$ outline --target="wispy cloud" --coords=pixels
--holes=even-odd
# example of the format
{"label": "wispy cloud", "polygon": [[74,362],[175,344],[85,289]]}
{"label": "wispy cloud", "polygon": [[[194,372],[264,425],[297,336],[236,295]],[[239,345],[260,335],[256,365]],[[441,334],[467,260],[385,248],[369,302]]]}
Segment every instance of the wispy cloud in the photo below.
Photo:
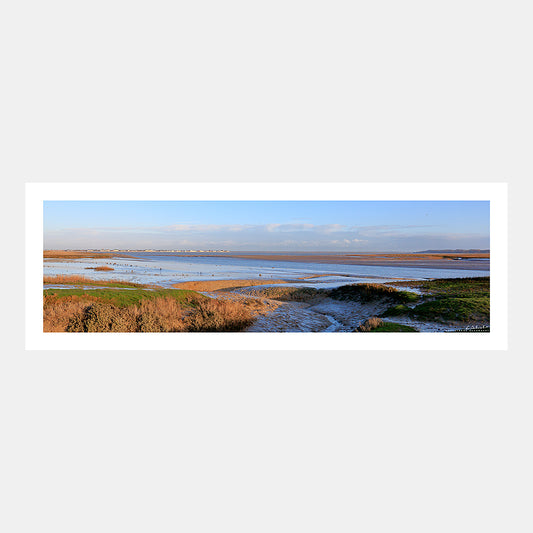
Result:
{"label": "wispy cloud", "polygon": [[187,248],[249,250],[369,250],[373,251],[386,250],[413,250],[444,247],[488,247],[488,236],[477,234],[457,234],[438,232],[438,228],[430,225],[394,225],[352,226],[337,224],[283,223],[271,223],[258,225],[175,224],[163,226],[141,227],[137,226],[119,227],[77,228],[48,231],[44,236],[44,244],[46,248],[168,248],[176,249]]}

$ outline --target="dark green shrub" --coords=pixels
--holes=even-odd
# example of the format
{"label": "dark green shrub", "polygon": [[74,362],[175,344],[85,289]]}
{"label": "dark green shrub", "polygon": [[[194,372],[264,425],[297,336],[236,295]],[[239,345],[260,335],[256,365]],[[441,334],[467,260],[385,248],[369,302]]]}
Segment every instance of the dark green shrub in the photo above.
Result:
{"label": "dark green shrub", "polygon": [[397,316],[407,314],[410,310],[411,309],[404,304],[398,304],[387,309],[381,316],[385,317],[390,316]]}
{"label": "dark green shrub", "polygon": [[402,324],[391,322],[383,322],[383,324],[371,330],[371,332],[418,332],[419,330],[414,327]]}
{"label": "dark green shrub", "polygon": [[415,302],[420,298],[417,294],[407,291],[400,291],[393,287],[387,285],[373,284],[349,284],[331,290],[329,294],[333,298],[341,300],[352,300],[364,303],[373,301],[386,299],[392,302],[403,303]]}

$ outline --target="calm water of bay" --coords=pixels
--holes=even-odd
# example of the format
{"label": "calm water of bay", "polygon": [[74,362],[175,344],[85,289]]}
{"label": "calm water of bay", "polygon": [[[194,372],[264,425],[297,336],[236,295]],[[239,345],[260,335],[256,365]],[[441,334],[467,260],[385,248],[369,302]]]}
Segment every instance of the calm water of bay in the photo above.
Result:
{"label": "calm water of bay", "polygon": [[[125,257],[73,260],[67,261],[45,260],[43,266],[44,276],[67,275],[80,275],[94,279],[108,279],[166,286],[185,281],[228,279],[280,279],[289,280],[292,285],[301,285],[319,287],[334,287],[345,284],[363,282],[383,282],[401,279],[419,280],[424,279],[489,276],[488,262],[471,262],[468,269],[440,268],[422,268],[414,266],[382,266],[315,263],[309,262],[271,261],[233,257],[211,257],[207,256],[189,257],[130,252],[131,257]],[[104,272],[100,272],[90,269],[97,266],[109,266],[115,270]],[[321,276],[313,279],[303,279],[311,276]]]}

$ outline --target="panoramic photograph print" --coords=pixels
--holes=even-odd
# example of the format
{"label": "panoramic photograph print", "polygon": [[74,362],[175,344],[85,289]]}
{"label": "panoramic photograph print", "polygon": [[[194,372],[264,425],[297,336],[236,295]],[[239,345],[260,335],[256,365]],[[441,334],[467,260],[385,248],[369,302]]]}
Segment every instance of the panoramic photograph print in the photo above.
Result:
{"label": "panoramic photograph print", "polygon": [[490,332],[490,201],[320,201],[230,201],[226,200],[192,201],[43,201],[43,332],[94,333],[222,332],[263,333],[317,332],[358,333]]}

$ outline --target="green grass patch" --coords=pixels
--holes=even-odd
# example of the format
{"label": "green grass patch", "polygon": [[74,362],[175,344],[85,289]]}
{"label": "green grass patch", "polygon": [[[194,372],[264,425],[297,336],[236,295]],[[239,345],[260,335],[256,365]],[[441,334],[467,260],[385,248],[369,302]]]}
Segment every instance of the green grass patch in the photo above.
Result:
{"label": "green grass patch", "polygon": [[410,308],[404,304],[398,304],[396,305],[391,307],[386,310],[381,316],[385,317],[392,316],[398,316],[407,314],[410,312]]}
{"label": "green grass patch", "polygon": [[418,287],[425,292],[428,292],[434,296],[461,297],[469,297],[490,296],[490,277],[472,277],[470,278],[458,278],[440,279],[424,281],[417,283]]}
{"label": "green grass patch", "polygon": [[357,332],[417,332],[418,330],[414,327],[401,324],[393,322],[384,322],[381,318],[377,317],[370,317],[357,327],[354,331]]}
{"label": "green grass patch", "polygon": [[159,297],[171,297],[177,300],[181,304],[190,306],[194,306],[200,301],[208,299],[207,297],[191,290],[173,289],[157,289],[153,290],[135,289],[91,289],[87,290],[83,289],[45,289],[44,294],[59,297],[66,297],[71,296],[86,297],[92,300],[95,298],[104,303],[110,303],[118,307],[125,307],[137,304],[144,300],[152,300]]}
{"label": "green grass patch", "polygon": [[387,309],[382,316],[398,316],[402,314],[406,314],[415,318],[431,321],[446,322],[463,322],[486,321],[490,320],[490,277],[451,278],[414,282],[407,282],[409,286],[418,288],[423,292],[422,301],[415,307],[409,308],[399,305]]}
{"label": "green grass patch", "polygon": [[335,299],[342,300],[349,300],[358,301],[365,303],[378,300],[387,299],[392,302],[401,303],[411,303],[419,300],[419,296],[415,293],[408,291],[401,291],[388,285],[376,284],[350,284],[329,290],[329,296]]}
{"label": "green grass patch", "polygon": [[383,322],[383,324],[369,331],[372,332],[418,332],[418,330],[414,327],[402,324],[391,322]]}
{"label": "green grass patch", "polygon": [[415,317],[429,320],[466,322],[478,320],[490,320],[490,300],[488,296],[481,296],[479,297],[471,296],[469,297],[454,298],[448,297],[441,297],[434,300],[422,303],[411,310],[409,314]]}

